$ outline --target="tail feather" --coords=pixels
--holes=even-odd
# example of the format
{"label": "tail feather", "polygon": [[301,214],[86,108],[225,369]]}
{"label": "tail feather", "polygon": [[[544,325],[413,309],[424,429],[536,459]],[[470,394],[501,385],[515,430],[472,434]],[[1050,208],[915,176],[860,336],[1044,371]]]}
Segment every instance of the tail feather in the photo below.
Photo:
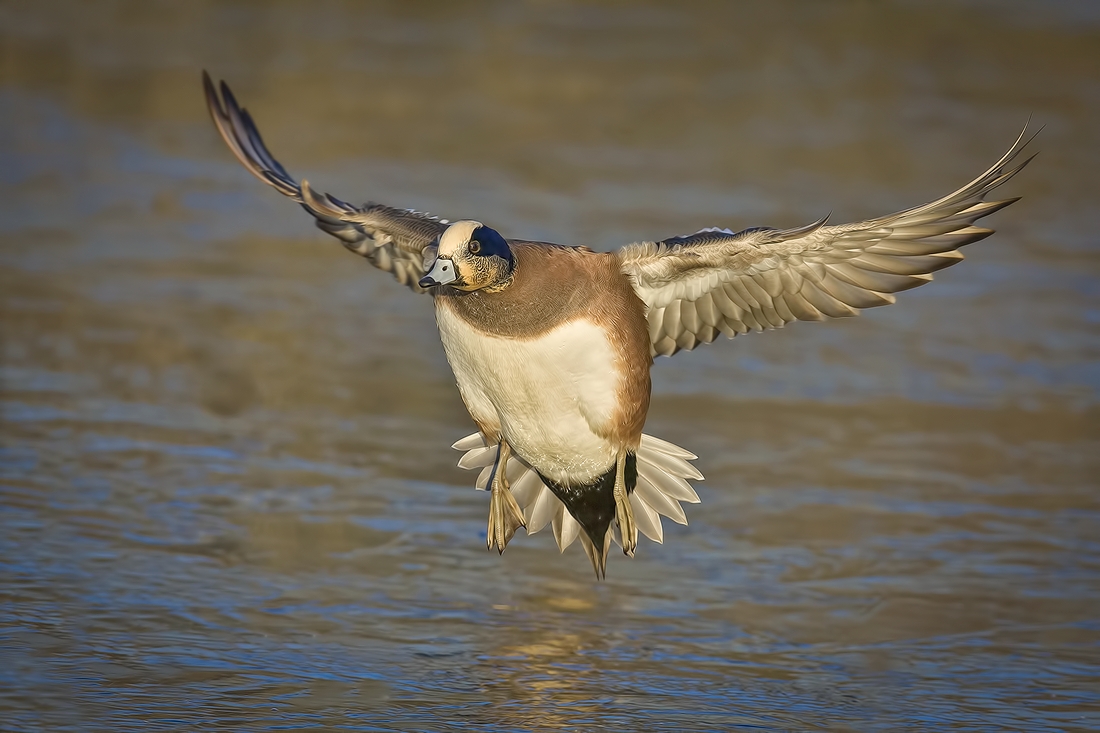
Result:
{"label": "tail feather", "polygon": [[562,552],[572,544],[582,533],[580,523],[566,511],[564,506],[559,500],[559,507],[552,521],[555,538],[559,547],[559,551]]}
{"label": "tail feather", "polygon": [[606,561],[611,542],[612,528],[610,525],[604,538],[602,551],[594,545],[592,541],[585,532],[580,532],[580,536],[583,549],[590,560],[596,573],[597,579],[602,579],[606,577]]}
{"label": "tail feather", "polygon": [[[697,457],[683,448],[651,436],[643,435],[637,454],[638,478],[630,499],[639,531],[654,542],[663,543],[662,515],[680,524],[687,524],[687,518],[680,503],[698,503],[700,499],[687,480],[702,480],[702,475],[689,462]],[[513,452],[508,461],[506,469],[512,493],[523,510],[529,534],[534,534],[550,523],[559,548],[562,552],[579,538],[598,575],[603,576],[610,541],[604,541],[602,554],[564,505],[543,482],[536,470]],[[488,477],[500,451],[497,445],[488,445],[479,432],[460,439],[452,447],[465,452],[458,465],[469,470],[483,468],[475,486],[480,490],[486,490]],[[619,541],[613,525],[608,530],[607,540]]]}

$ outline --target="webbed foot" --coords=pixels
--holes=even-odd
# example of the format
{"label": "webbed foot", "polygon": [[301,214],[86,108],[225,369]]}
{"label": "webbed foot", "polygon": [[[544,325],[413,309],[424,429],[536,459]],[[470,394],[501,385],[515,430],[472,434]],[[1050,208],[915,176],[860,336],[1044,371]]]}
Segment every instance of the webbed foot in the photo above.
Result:
{"label": "webbed foot", "polygon": [[495,546],[501,555],[519,527],[527,527],[522,511],[508,486],[506,475],[507,462],[510,455],[510,448],[507,443],[502,441],[490,483],[491,489],[491,497],[487,533],[487,549],[492,550]]}
{"label": "webbed foot", "polygon": [[624,451],[617,460],[614,493],[616,513],[616,519],[623,550],[625,555],[633,558],[638,542],[638,531],[628,493],[625,474],[626,466],[626,455]]}

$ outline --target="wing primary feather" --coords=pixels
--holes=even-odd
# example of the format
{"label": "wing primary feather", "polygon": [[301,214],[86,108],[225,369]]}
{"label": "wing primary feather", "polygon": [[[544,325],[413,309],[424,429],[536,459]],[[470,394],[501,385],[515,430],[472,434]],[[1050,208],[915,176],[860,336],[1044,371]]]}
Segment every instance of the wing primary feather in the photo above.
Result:
{"label": "wing primary feather", "polygon": [[314,217],[319,228],[340,240],[347,249],[364,257],[375,266],[391,273],[400,282],[416,292],[424,292],[417,284],[424,271],[424,252],[430,248],[446,228],[446,224],[438,219],[409,210],[395,209],[377,204],[357,208],[332,195],[316,192],[304,181],[300,185],[269,151],[250,113],[240,105],[229,86],[223,81],[216,88],[209,74],[205,70],[202,75],[205,99],[214,126],[230,151],[250,174],[300,204]]}
{"label": "wing primary feather", "polygon": [[1007,151],[980,175],[943,197],[893,214],[852,224],[828,225],[828,216],[803,226],[786,229],[755,227],[736,232],[716,227],[705,228],[692,235],[630,245],[619,252],[620,264],[648,306],[654,354],[671,354],[713,340],[716,329],[730,337],[751,330],[778,328],[794,320],[819,320],[857,315],[861,309],[893,303],[895,293],[930,282],[932,274],[964,259],[957,249],[990,236],[992,230],[974,224],[1019,200],[1015,197],[985,202],[985,196],[1019,173],[1035,156],[1019,157],[1039,132],[1029,134],[1030,118]]}

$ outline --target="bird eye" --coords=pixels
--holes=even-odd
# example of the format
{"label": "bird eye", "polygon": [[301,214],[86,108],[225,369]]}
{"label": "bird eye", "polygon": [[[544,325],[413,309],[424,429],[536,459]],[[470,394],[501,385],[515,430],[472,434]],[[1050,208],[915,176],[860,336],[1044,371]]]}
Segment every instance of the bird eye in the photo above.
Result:
{"label": "bird eye", "polygon": [[477,240],[471,240],[468,246],[470,253],[475,254],[479,254],[481,250],[481,243]]}

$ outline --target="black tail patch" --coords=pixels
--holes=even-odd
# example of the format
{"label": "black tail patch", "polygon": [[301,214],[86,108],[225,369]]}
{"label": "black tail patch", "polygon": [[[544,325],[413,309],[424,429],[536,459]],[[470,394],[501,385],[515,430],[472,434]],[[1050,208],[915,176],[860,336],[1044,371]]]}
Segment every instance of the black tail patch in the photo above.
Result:
{"label": "black tail patch", "polygon": [[[562,484],[539,474],[544,483],[565,506],[567,510],[579,523],[595,547],[602,553],[607,530],[615,515],[614,483],[616,466],[612,466],[608,471],[586,483],[574,484]],[[625,465],[625,480],[628,494],[633,492],[637,482],[637,470],[636,455],[632,452],[627,454]]]}

